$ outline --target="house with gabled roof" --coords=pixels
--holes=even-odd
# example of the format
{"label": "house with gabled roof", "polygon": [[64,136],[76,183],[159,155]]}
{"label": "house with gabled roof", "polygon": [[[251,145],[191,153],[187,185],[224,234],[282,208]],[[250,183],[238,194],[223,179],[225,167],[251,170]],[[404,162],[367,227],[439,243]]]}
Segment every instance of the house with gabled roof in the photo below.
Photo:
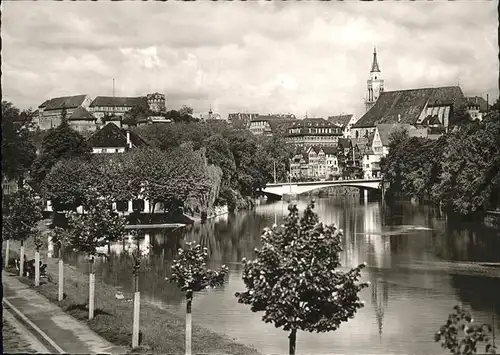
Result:
{"label": "house with gabled roof", "polygon": [[337,125],[342,128],[343,132],[343,138],[347,138],[351,137],[351,129],[352,125],[356,122],[356,120],[353,114],[341,114],[343,115],[328,116],[328,121],[333,123]]}
{"label": "house with gabled roof", "polygon": [[84,133],[85,132],[92,132],[96,131],[98,126],[97,123],[97,118],[84,107],[80,106],[74,110],[72,114],[67,117],[68,122],[71,127],[77,131]]}
{"label": "house with gabled roof", "polygon": [[379,97],[372,107],[353,125],[351,131],[354,138],[363,137],[374,132],[377,124],[409,124],[414,126],[419,125],[430,116],[436,116],[441,126],[447,130],[453,117],[453,112],[465,104],[465,98],[461,89],[457,86],[415,89],[392,91],[385,91],[381,92]]}
{"label": "house with gabled roof", "polygon": [[482,121],[484,115],[489,111],[490,107],[490,106],[486,100],[482,97],[478,96],[474,96],[472,97],[467,97],[466,100],[466,105],[467,111],[473,120],[477,120]]}
{"label": "house with gabled roof", "polygon": [[147,146],[150,144],[138,134],[128,129],[120,129],[115,123],[111,122],[105,125],[98,131],[93,134],[87,141],[92,149],[92,153],[98,154],[103,153],[122,153],[137,147]]}
{"label": "house with gabled roof", "polygon": [[[38,125],[41,130],[46,130],[58,126],[61,122],[62,113],[65,109],[67,118],[71,117],[77,108],[81,107],[87,110],[92,100],[89,96],[85,94],[80,95],[66,96],[49,99],[38,106]],[[82,115],[80,111],[77,115]]]}

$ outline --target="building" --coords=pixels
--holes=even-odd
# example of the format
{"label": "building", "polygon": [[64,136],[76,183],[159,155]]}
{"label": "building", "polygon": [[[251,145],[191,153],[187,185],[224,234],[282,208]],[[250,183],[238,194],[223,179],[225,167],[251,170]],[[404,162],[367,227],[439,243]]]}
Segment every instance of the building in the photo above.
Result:
{"label": "building", "polygon": [[165,112],[166,110],[166,100],[165,95],[157,92],[154,93],[146,95],[147,104],[148,104],[150,110],[155,113]]}
{"label": "building", "polygon": [[229,113],[228,116],[227,120],[233,127],[234,128],[239,129],[243,129],[248,127],[251,120],[258,117],[260,115],[256,113]]}
{"label": "building", "polygon": [[272,115],[259,115],[256,117],[251,118],[247,126],[251,133],[255,135],[264,135],[269,136],[277,133],[280,126],[286,123],[294,122],[296,119],[294,115],[290,114],[276,114]]}
{"label": "building", "polygon": [[373,107],[380,96],[381,93],[384,92],[384,81],[381,77],[381,73],[378,62],[377,57],[376,48],[374,48],[373,58],[372,65],[367,82],[367,96],[365,100],[365,107],[367,112]]}
{"label": "building", "polygon": [[467,111],[470,115],[473,120],[477,120],[482,121],[484,116],[489,110],[489,106],[490,106],[486,100],[482,97],[478,96],[473,96],[475,97],[467,97],[466,100],[466,107]]}
{"label": "building", "polygon": [[326,179],[331,180],[336,178],[340,175],[339,164],[338,166],[337,148],[333,146],[326,146],[322,148],[325,155],[325,160],[326,168],[325,166],[326,173],[325,175]]}
{"label": "building", "polygon": [[329,146],[322,147],[320,146],[308,146],[307,148],[298,150],[290,160],[290,174],[293,181],[328,179],[332,179],[339,175],[339,171],[338,162],[336,154],[337,151],[335,147]]}
{"label": "building", "polygon": [[328,116],[328,121],[333,123],[337,125],[343,129],[343,138],[347,138],[351,137],[350,132],[350,130],[352,126],[356,121],[353,114],[346,114],[344,115]]}
{"label": "building", "polygon": [[149,145],[145,140],[133,131],[120,129],[115,123],[111,122],[106,124],[98,131],[93,134],[87,141],[92,149],[92,153],[96,154],[105,153],[122,153],[136,147],[146,146]]}
{"label": "building", "polygon": [[57,126],[61,123],[61,119],[63,111],[66,110],[66,117],[72,116],[75,110],[80,107],[86,108],[87,110],[92,100],[88,95],[84,94],[80,95],[68,96],[54,98],[44,101],[38,108],[38,125],[41,130],[46,130]]}
{"label": "building", "polygon": [[286,142],[292,144],[303,147],[316,145],[321,146],[336,146],[339,138],[343,137],[343,129],[336,124],[328,121],[322,118],[306,118],[299,120],[295,120],[287,122],[282,126],[280,128],[285,138]]}
{"label": "building", "polygon": [[117,116],[122,117],[125,113],[129,111],[135,106],[142,106],[149,109],[148,101],[146,97],[123,97],[97,96],[91,103],[89,107],[92,114],[98,119],[102,120],[106,116]]}
{"label": "building", "polygon": [[377,124],[406,124],[424,127],[424,124],[429,121],[429,118],[433,118],[445,132],[450,125],[450,121],[453,117],[453,111],[459,108],[466,102],[462,90],[457,86],[451,86],[449,87],[425,88],[382,92],[373,107],[367,112],[352,126],[351,133],[355,138],[368,136],[369,133],[374,133]]}
{"label": "building", "polygon": [[79,106],[67,118],[69,125],[74,129],[82,133],[89,132],[93,132],[97,130],[98,125],[97,118],[89,112],[85,107]]}

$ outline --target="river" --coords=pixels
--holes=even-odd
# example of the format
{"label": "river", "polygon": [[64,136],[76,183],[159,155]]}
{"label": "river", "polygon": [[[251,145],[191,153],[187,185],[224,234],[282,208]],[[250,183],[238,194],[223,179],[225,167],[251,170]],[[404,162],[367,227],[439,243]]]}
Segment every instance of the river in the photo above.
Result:
{"label": "river", "polygon": [[[500,263],[500,233],[480,226],[453,226],[433,207],[403,203],[392,206],[378,202],[361,203],[356,199],[329,197],[316,200],[316,211],[324,222],[335,223],[344,229],[342,263],[346,266],[354,266],[365,261],[369,264],[363,272],[364,279],[371,281],[371,286],[360,293],[366,306],[357,313],[354,319],[342,324],[337,331],[323,334],[299,332],[297,336],[297,354],[446,354],[433,339],[433,333],[444,323],[455,304],[462,304],[471,309],[476,322],[494,323],[498,346],[500,331],[500,268],[486,265],[481,262]],[[255,248],[260,247],[260,233],[264,227],[281,222],[287,211],[287,203],[279,201],[260,205],[253,211],[227,215],[214,220],[172,231],[148,231],[150,242],[149,269],[141,275],[140,286],[143,299],[183,316],[185,305],[182,294],[172,285],[163,280],[169,273],[173,253],[186,241],[196,240],[209,249],[211,268],[226,264],[230,270],[228,282],[221,288],[196,294],[193,304],[193,321],[256,348],[263,354],[282,354],[288,351],[287,333],[261,321],[261,314],[251,312],[248,306],[237,303],[234,292],[244,291],[240,262],[243,257],[253,258]],[[132,278],[129,259],[117,255],[123,247],[121,242],[111,246],[115,255],[107,262],[98,262],[96,269],[99,278],[128,292],[132,291]],[[72,255],[71,262],[86,271],[88,266],[82,257]],[[299,209],[303,210],[309,200],[300,198],[297,202]]]}

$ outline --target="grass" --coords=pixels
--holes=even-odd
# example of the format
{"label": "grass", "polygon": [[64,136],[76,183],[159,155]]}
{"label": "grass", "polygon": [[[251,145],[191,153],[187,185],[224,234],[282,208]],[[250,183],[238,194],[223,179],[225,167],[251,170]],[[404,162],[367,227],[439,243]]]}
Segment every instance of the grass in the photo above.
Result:
{"label": "grass", "polygon": [[[65,297],[60,303],[57,299],[58,290],[57,279],[58,266],[56,259],[47,259],[47,266],[48,280],[43,282],[36,290],[68,314],[85,323],[94,331],[115,345],[130,346],[132,337],[133,307],[133,302],[125,299],[119,300],[115,298],[116,289],[96,278],[95,293],[95,316],[93,320],[88,321],[88,276],[68,265],[64,265],[64,291]],[[140,330],[142,334],[142,342],[138,349],[133,349],[133,353],[185,354],[185,322],[183,318],[155,306],[142,302],[140,316]],[[225,336],[193,324],[192,343],[192,353],[219,354],[258,355],[256,350],[244,345],[240,344]],[[33,287],[33,280],[23,277],[21,281]],[[27,257],[33,252],[25,245]],[[9,255],[16,256],[12,249]],[[11,241],[11,246],[16,243]]]}

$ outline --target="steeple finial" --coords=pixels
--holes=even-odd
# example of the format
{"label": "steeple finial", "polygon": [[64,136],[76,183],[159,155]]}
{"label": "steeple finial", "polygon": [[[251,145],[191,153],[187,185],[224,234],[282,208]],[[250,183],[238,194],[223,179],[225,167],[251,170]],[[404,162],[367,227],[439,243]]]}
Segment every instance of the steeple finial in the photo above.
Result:
{"label": "steeple finial", "polygon": [[376,47],[374,47],[373,60],[371,72],[380,72],[380,71],[377,59]]}

